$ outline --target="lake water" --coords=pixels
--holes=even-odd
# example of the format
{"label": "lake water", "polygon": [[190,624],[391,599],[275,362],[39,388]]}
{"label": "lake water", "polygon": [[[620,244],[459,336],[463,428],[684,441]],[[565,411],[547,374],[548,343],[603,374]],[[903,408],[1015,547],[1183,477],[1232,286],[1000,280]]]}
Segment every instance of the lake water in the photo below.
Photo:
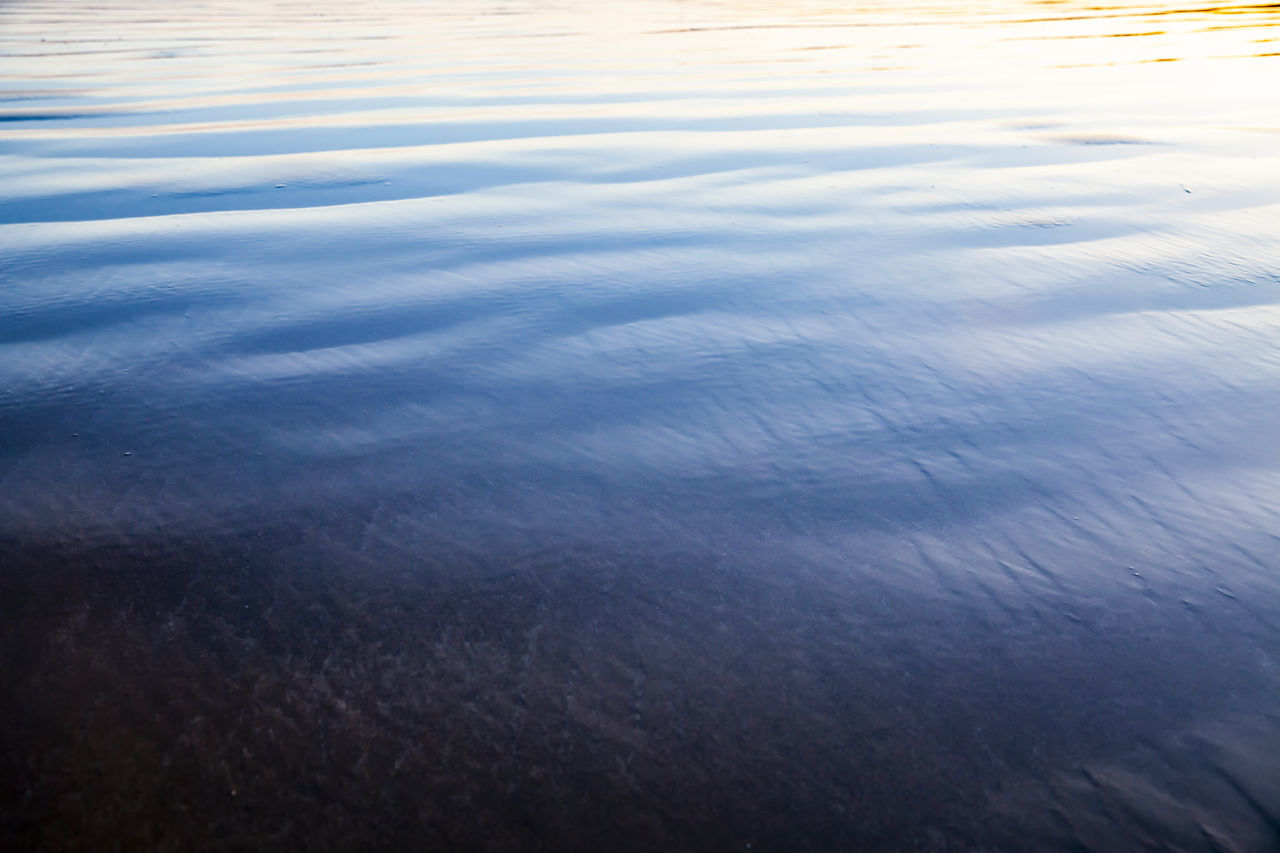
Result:
{"label": "lake water", "polygon": [[0,845],[7,849],[1276,850],[1280,836],[1280,19],[1276,6],[1149,2],[884,3],[535,0],[80,4],[16,0],[0,8]]}

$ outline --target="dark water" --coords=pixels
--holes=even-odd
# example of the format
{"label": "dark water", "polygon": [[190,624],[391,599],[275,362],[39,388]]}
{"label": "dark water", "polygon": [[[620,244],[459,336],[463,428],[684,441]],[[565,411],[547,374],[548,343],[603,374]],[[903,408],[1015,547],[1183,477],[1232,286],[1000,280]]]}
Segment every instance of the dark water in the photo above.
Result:
{"label": "dark water", "polygon": [[653,2],[77,4],[20,0],[0,6],[0,842],[3,849],[1280,850],[1280,19],[1273,5],[1035,2],[880,4]]}

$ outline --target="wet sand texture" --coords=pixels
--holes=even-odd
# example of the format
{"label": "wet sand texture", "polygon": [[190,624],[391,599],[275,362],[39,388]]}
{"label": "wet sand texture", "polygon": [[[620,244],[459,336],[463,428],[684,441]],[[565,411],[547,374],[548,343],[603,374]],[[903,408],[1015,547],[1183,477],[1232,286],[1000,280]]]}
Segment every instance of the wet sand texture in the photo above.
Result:
{"label": "wet sand texture", "polygon": [[[1263,697],[1242,692],[1236,660],[1251,651],[1237,636],[1187,638],[1200,624],[1101,624],[1107,616],[986,627],[964,613],[877,591],[872,598],[822,577],[751,573],[670,553],[642,563],[619,554],[513,554],[518,570],[479,582],[433,582],[421,571],[393,576],[298,570],[296,541],[283,568],[259,542],[256,552],[191,543],[151,550],[28,553],[15,564],[32,572],[5,590],[4,824],[7,849],[382,848],[510,849],[990,849],[1269,849],[1276,841],[1278,719]],[[1160,655],[1176,654],[1185,669],[1153,668]]]}

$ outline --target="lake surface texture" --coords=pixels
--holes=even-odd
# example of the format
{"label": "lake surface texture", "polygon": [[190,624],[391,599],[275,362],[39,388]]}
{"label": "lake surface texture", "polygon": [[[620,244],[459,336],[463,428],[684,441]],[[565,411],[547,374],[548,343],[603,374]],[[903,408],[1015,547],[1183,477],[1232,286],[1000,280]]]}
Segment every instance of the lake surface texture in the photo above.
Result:
{"label": "lake surface texture", "polygon": [[1181,3],[618,0],[159,3],[13,0],[0,6],[0,848],[7,850],[1083,850],[1274,851],[1280,848],[1280,7]]}

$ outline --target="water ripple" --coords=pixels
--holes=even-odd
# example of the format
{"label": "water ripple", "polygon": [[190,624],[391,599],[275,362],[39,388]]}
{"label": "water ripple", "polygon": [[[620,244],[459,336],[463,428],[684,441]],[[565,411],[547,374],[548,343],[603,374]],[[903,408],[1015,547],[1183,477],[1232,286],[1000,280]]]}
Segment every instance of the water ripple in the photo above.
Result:
{"label": "water ripple", "polygon": [[[1266,847],[1274,779],[1248,758],[1275,742],[1274,698],[1280,651],[1280,461],[1273,415],[1280,410],[1280,171],[1275,164],[1274,4],[926,2],[835,8],[809,2],[446,5],[432,0],[393,0],[373,8],[229,0],[194,7],[21,0],[0,7],[0,609],[5,679],[26,697],[0,718],[22,748],[0,749],[0,778],[45,797],[31,772],[75,773],[56,758],[96,734],[64,708],[152,708],[133,666],[204,673],[155,766],[186,756],[213,793],[184,799],[217,811],[245,761],[293,774],[260,732],[295,729],[333,752],[313,780],[323,801],[226,817],[260,847],[262,814],[336,815],[386,842],[422,802],[459,817],[507,833],[515,847],[612,848],[525,813],[530,790],[567,792],[566,823],[587,828],[602,814],[653,847],[801,849],[1015,849],[1032,837],[1051,847]],[[151,818],[50,794],[36,805],[94,839],[145,831]],[[93,785],[149,755],[150,718],[100,749],[83,801],[117,802]],[[271,718],[215,760],[191,746],[205,719],[241,720],[260,712]],[[537,769],[507,800],[494,793],[495,763],[510,753]],[[306,848],[303,829],[285,827],[275,837]]]}

